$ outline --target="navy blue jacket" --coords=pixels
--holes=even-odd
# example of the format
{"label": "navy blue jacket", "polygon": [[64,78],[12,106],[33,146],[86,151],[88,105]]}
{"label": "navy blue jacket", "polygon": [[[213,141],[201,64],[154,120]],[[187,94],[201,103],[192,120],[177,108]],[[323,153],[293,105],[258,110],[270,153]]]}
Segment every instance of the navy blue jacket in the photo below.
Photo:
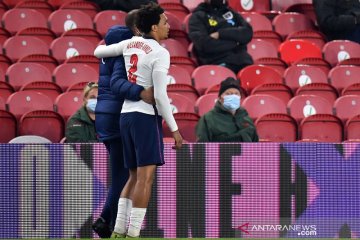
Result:
{"label": "navy blue jacket", "polygon": [[[98,83],[99,86],[98,91],[98,95],[96,109],[95,111],[96,115],[95,125],[100,141],[103,141],[120,137],[119,119],[124,99],[135,101],[141,100],[140,95],[141,91],[145,89],[143,87],[129,82],[127,78],[127,73],[125,67],[123,56],[116,57],[101,59],[100,66],[100,75]],[[121,26],[114,26],[110,28],[105,37],[105,43],[108,45],[122,41],[130,38],[133,36],[131,31],[127,27]]]}

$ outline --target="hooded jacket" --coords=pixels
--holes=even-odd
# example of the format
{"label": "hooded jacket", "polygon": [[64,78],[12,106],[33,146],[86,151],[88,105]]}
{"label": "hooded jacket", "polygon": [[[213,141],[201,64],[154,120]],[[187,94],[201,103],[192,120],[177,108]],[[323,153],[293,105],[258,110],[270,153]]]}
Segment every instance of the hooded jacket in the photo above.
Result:
{"label": "hooded jacket", "polygon": [[221,103],[217,101],[214,108],[207,113],[201,117],[196,127],[196,134],[199,142],[258,142],[259,140],[254,123],[248,115],[247,111],[243,108],[240,107],[236,112],[235,115],[233,115],[223,107]]}
{"label": "hooded jacket", "polygon": [[[99,86],[97,102],[95,113],[96,113],[96,118],[95,123],[99,138],[102,141],[109,139],[120,137],[119,119],[124,99],[128,99],[134,101],[139,101],[141,91],[145,89],[141,86],[129,82],[127,78],[127,73],[123,56],[101,59],[99,72],[100,74],[98,85]],[[117,43],[123,40],[130,39],[133,35],[129,28],[122,26],[114,26],[110,28],[105,37],[105,43],[108,45]]]}
{"label": "hooded jacket", "polygon": [[[249,65],[253,63],[251,56],[247,52],[247,44],[251,41],[253,34],[252,27],[235,11],[226,5],[216,9],[207,3],[201,3],[194,10],[189,20],[189,36],[194,45],[195,52],[201,64],[219,64],[226,63],[238,65]],[[219,32],[219,39],[210,38],[210,33]]]}
{"label": "hooded jacket", "polygon": [[73,115],[72,115],[67,124],[66,129],[65,135],[66,137],[66,142],[71,143],[79,143],[94,142],[98,142],[98,140],[95,129],[94,123],[90,118],[88,114],[85,106],[83,106]]}

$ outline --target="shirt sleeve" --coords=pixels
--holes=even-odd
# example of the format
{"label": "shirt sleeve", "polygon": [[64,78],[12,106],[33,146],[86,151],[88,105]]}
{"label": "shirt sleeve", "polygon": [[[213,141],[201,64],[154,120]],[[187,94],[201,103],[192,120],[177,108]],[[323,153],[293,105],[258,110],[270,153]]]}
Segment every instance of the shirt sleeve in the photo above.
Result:
{"label": "shirt sleeve", "polygon": [[95,49],[94,54],[97,58],[100,58],[115,57],[123,54],[123,51],[127,45],[129,41],[129,39],[128,39],[115,44],[107,45],[109,46],[104,45],[100,45]]}

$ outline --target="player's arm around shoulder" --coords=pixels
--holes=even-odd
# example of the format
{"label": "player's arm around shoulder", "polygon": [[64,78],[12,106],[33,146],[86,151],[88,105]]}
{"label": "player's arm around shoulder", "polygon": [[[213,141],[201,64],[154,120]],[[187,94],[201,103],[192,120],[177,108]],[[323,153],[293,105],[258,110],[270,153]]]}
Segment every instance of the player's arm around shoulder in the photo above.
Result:
{"label": "player's arm around shoulder", "polygon": [[117,43],[106,46],[106,45],[98,45],[94,52],[94,55],[98,58],[116,57],[117,56],[122,55],[124,50],[128,43],[129,43],[130,39],[128,39]]}

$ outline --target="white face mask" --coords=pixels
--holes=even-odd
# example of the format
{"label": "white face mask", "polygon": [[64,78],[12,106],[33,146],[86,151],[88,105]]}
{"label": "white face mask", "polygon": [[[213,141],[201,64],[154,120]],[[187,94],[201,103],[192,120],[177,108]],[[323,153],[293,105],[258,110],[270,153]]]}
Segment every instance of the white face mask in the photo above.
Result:
{"label": "white face mask", "polygon": [[88,99],[87,102],[86,106],[89,112],[94,113],[95,111],[96,105],[97,103],[97,99]]}
{"label": "white face mask", "polygon": [[236,111],[239,107],[240,109],[240,105],[241,97],[238,95],[233,94],[231,95],[226,95],[222,98],[224,98],[224,102],[223,104],[224,108],[231,111]]}

